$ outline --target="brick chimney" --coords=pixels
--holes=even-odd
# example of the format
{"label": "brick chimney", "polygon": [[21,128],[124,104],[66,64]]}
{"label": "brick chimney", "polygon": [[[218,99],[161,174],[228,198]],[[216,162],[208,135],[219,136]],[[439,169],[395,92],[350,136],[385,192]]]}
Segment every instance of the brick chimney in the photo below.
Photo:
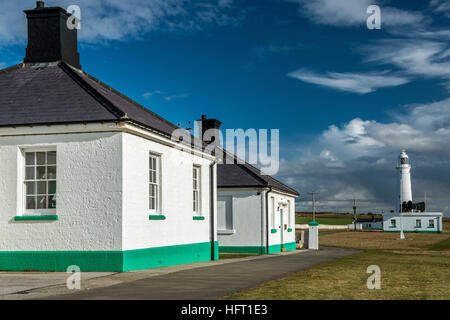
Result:
{"label": "brick chimney", "polygon": [[28,29],[28,44],[26,50],[26,56],[23,61],[26,63],[52,62],[62,61],[79,69],[81,69],[79,58],[79,54],[77,50],[77,28],[71,30],[67,26],[67,20],[71,15],[62,8],[58,7],[45,7],[44,1],[37,1],[35,9],[24,11],[27,17]]}

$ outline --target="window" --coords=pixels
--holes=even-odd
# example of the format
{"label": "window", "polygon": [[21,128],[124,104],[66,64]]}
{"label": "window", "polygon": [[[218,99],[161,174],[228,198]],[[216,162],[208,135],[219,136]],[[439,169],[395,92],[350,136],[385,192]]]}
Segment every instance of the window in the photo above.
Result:
{"label": "window", "polygon": [[434,228],[434,219],[430,219],[429,222],[429,226],[430,228]]}
{"label": "window", "polygon": [[275,216],[276,218],[275,213],[275,198],[273,197],[271,197],[271,211],[272,219],[271,217],[272,222],[271,220],[272,229],[275,229]]}
{"label": "window", "polygon": [[150,154],[149,159],[149,208],[151,213],[157,213],[160,208],[160,157],[156,155]]}
{"label": "window", "polygon": [[217,229],[221,231],[232,231],[233,229],[233,219],[232,215],[233,213],[232,208],[233,204],[231,196],[218,196],[217,203]]}
{"label": "window", "polygon": [[391,219],[391,227],[396,227],[396,220],[395,219]]}
{"label": "window", "polygon": [[50,209],[56,209],[56,151],[40,151],[38,152],[25,152],[25,177],[24,181],[25,189],[25,211],[47,211]]}
{"label": "window", "polygon": [[200,195],[200,167],[194,165],[193,170],[193,213],[196,215],[200,215],[200,203],[199,199]]}
{"label": "window", "polygon": [[422,220],[418,219],[416,221],[416,228],[421,228],[421,221]]}
{"label": "window", "polygon": [[289,200],[287,201],[287,205],[288,209],[287,207],[288,219],[288,228],[291,228],[292,224],[291,226],[291,201]]}

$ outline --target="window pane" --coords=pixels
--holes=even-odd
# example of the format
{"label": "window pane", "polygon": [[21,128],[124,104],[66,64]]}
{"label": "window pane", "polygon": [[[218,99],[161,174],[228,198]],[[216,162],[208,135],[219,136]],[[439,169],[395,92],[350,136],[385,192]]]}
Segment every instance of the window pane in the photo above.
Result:
{"label": "window pane", "polygon": [[49,195],[48,198],[48,208],[56,208],[56,195],[52,194],[54,195]]}
{"label": "window pane", "polygon": [[27,196],[26,199],[26,209],[36,209],[36,198],[33,196]]}
{"label": "window pane", "polygon": [[44,166],[40,166],[36,167],[36,179],[45,179],[47,178],[46,173],[46,167]]}
{"label": "window pane", "polygon": [[56,165],[56,151],[49,151],[51,152],[47,152],[47,164],[50,165]]}
{"label": "window pane", "polygon": [[150,197],[154,197],[155,195],[154,185],[150,185]]}
{"label": "window pane", "polygon": [[46,153],[44,152],[36,152],[36,164],[39,165],[44,165],[46,164],[45,157]]}
{"label": "window pane", "polygon": [[33,152],[29,152],[25,153],[25,160],[26,158],[25,164],[28,165],[34,165],[35,163],[35,153]]}
{"label": "window pane", "polygon": [[39,195],[43,195],[47,194],[47,182],[43,181],[39,181],[38,183],[37,181],[37,194]]}
{"label": "window pane", "polygon": [[49,181],[48,184],[48,193],[51,194],[55,194],[56,192],[56,181]]}
{"label": "window pane", "polygon": [[36,194],[36,182],[26,182],[26,195],[32,195]]}
{"label": "window pane", "polygon": [[48,179],[56,179],[56,166],[49,166],[48,165],[47,170]]}
{"label": "window pane", "polygon": [[34,180],[35,178],[35,167],[26,167],[25,179],[28,180]]}
{"label": "window pane", "polygon": [[155,209],[155,199],[154,198],[150,198],[150,209],[153,210]]}
{"label": "window pane", "polygon": [[47,197],[45,196],[38,196],[37,199],[37,209],[45,209],[46,207],[47,201]]}

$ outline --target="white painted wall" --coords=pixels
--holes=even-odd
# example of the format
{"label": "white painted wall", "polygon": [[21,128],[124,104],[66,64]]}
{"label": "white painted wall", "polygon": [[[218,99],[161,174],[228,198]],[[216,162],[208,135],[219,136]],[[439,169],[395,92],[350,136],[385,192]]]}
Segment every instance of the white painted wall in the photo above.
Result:
{"label": "white painted wall", "polygon": [[[269,245],[274,245],[281,244],[281,232],[283,232],[283,243],[295,242],[295,198],[275,191],[269,192],[269,224],[265,224],[266,218],[266,194],[267,190],[255,188],[220,188],[218,191],[218,197],[224,199],[231,196],[232,207],[233,223],[233,230],[218,230],[218,240],[220,246],[267,246],[266,237],[267,231],[269,236]],[[271,199],[273,196],[275,207],[274,215],[272,215]],[[218,216],[224,214],[219,201]],[[283,227],[281,224],[281,208],[283,212]],[[277,233],[271,233],[271,229],[275,229]],[[287,200],[289,200],[290,211],[288,209]],[[289,232],[288,233],[288,229],[293,229]]]}
{"label": "white painted wall", "polygon": [[[0,213],[0,251],[126,250],[211,241],[210,198],[210,160],[176,149],[168,143],[164,144],[143,138],[146,132],[138,132],[140,136],[119,131],[73,133],[63,134],[64,128],[58,126],[36,128],[22,136],[17,129],[10,130],[15,136],[5,136],[6,132],[0,131],[0,202],[2,206]],[[24,169],[22,148],[57,148],[57,221],[15,221],[14,216],[23,214],[23,173]],[[160,153],[162,158],[162,212],[167,220],[149,220],[149,151]],[[193,220],[192,203],[192,164],[201,165],[201,214],[206,220]],[[65,130],[120,130],[119,126],[113,127],[93,124],[84,126],[68,126]],[[214,169],[214,182],[218,178]],[[214,198],[218,192],[214,187]],[[45,132],[49,134],[35,134]]]}
{"label": "white painted wall", "polygon": [[[123,226],[123,250],[128,250],[163,246],[207,242],[211,241],[210,236],[210,165],[212,161],[199,156],[190,154],[168,146],[124,132],[123,137]],[[166,220],[149,220],[149,176],[148,172],[149,166],[149,152],[161,154],[161,214],[165,216]],[[201,204],[200,215],[205,217],[205,220],[193,220],[193,178],[192,170],[194,164],[201,167],[201,181],[200,200]],[[214,181],[217,181],[215,175],[214,171]]]}
{"label": "white painted wall", "polygon": [[[0,216],[0,251],[43,251],[66,250],[121,250],[122,246],[121,226],[122,200],[122,178],[121,174],[122,158],[122,134],[117,132],[97,132],[99,133],[57,134],[22,136],[0,136],[0,201],[1,205]],[[14,216],[23,214],[23,163],[22,148],[35,148],[38,147],[51,147],[57,149],[57,209],[58,221],[15,221]]]}
{"label": "white painted wall", "polygon": [[262,224],[263,214],[263,192],[259,189],[253,188],[251,189],[219,189],[218,194],[218,217],[224,214],[224,207],[220,207],[220,202],[229,196],[232,207],[232,230],[218,229],[218,240],[220,246],[265,246],[265,232]]}
{"label": "white painted wall", "polygon": [[[395,214],[383,214],[383,231],[396,231],[400,232],[401,228],[401,222],[403,225],[403,231],[433,232],[440,231],[442,232],[443,228],[442,221],[442,213],[425,212],[423,213],[405,213],[401,215],[402,222],[400,219],[399,213]],[[421,219],[422,228],[415,228],[417,219]],[[429,228],[429,220],[434,219],[434,228]],[[391,222],[392,218],[396,220],[396,227],[394,228],[391,227]]]}

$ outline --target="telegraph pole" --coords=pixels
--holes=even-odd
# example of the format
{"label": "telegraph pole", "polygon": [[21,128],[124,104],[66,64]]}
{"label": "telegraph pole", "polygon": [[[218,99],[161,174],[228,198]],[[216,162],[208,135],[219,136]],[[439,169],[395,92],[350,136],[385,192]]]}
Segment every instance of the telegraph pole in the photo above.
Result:
{"label": "telegraph pole", "polygon": [[313,221],[315,221],[315,195],[320,193],[313,191],[310,193],[308,193],[312,195],[312,209],[313,217]]}

